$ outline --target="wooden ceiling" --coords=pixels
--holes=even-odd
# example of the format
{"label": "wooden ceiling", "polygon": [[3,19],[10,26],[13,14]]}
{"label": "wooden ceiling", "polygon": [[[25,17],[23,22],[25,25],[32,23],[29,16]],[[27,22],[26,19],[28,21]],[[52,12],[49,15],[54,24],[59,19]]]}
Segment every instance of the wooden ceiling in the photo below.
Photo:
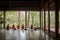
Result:
{"label": "wooden ceiling", "polygon": [[[48,4],[47,1],[49,0],[7,0],[9,1],[5,0],[6,1],[0,0],[0,10],[32,10],[30,11],[34,10],[38,10],[37,11],[41,10],[42,7],[46,6],[46,9]],[[52,0],[49,1],[52,2]],[[47,3],[47,4],[46,5],[46,3]],[[53,3],[53,5],[54,5],[54,4]],[[53,8],[54,8],[54,7],[53,6]]]}

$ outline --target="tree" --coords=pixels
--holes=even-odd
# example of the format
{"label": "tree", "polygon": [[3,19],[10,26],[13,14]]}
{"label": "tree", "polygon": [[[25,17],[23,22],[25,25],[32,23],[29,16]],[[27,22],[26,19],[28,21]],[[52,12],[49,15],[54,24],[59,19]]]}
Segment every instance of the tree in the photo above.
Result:
{"label": "tree", "polygon": [[2,26],[4,23],[4,22],[3,19],[4,21],[3,15],[3,11],[0,11],[0,28],[2,28]]}

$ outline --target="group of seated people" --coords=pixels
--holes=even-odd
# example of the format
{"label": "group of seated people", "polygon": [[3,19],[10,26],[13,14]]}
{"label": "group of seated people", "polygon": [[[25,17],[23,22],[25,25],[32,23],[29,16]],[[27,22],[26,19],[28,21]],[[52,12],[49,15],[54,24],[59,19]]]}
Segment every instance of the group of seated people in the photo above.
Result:
{"label": "group of seated people", "polygon": [[[24,25],[21,26],[21,28],[19,24],[15,27],[14,23],[11,28],[9,25],[9,23],[6,28],[7,30],[12,29],[16,30],[17,29],[25,29],[26,31],[26,27],[24,27]],[[30,29],[33,29],[33,25],[31,25]]]}

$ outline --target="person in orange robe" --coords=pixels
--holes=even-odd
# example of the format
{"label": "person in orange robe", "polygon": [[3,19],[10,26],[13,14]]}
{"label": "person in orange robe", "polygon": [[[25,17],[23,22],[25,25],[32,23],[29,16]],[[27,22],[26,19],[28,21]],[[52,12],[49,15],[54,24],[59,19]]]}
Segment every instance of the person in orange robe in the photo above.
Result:
{"label": "person in orange robe", "polygon": [[24,25],[22,25],[22,29],[24,29]]}
{"label": "person in orange robe", "polygon": [[9,30],[9,23],[7,26],[7,30]]}
{"label": "person in orange robe", "polygon": [[16,28],[14,24],[12,25],[12,29],[16,30]]}
{"label": "person in orange robe", "polygon": [[33,25],[31,25],[31,29],[33,29]]}
{"label": "person in orange robe", "polygon": [[17,29],[20,29],[20,27],[18,23]]}

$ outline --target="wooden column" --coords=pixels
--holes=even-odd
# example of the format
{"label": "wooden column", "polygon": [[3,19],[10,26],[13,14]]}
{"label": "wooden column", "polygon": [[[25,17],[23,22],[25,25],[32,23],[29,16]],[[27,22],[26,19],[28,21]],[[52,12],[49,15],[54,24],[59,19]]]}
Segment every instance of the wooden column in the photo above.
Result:
{"label": "wooden column", "polygon": [[27,11],[25,11],[25,29],[27,26]]}
{"label": "wooden column", "polygon": [[5,22],[6,16],[6,11],[4,11],[4,27],[5,29],[5,25],[6,21]]}
{"label": "wooden column", "polygon": [[43,20],[44,22],[43,15],[44,17],[43,13],[44,15],[43,11],[44,12],[42,9],[42,29],[44,32],[44,26],[43,25],[44,23]]}
{"label": "wooden column", "polygon": [[44,9],[44,32],[46,28],[46,22],[45,11],[45,6]]}
{"label": "wooden column", "polygon": [[20,24],[20,10],[19,13],[18,20],[19,26]]}
{"label": "wooden column", "polygon": [[48,36],[49,36],[48,40],[50,40],[50,5],[49,7],[50,4],[48,0]]}
{"label": "wooden column", "polygon": [[40,12],[40,30],[41,28],[41,10]]}
{"label": "wooden column", "polygon": [[29,19],[30,13],[28,11],[28,28],[29,26]]}
{"label": "wooden column", "polygon": [[[42,13],[41,13],[41,29],[42,29]],[[41,11],[42,12],[42,11]]]}
{"label": "wooden column", "polygon": [[57,0],[55,2],[55,26],[56,38],[55,40],[60,40],[58,39],[59,37],[58,38],[59,29],[58,31],[59,27],[59,15],[58,4]]}
{"label": "wooden column", "polygon": [[42,10],[41,12],[41,30],[42,28]]}
{"label": "wooden column", "polygon": [[46,19],[45,15],[46,17],[45,12],[45,6],[44,9],[44,39],[46,40],[46,33],[45,35],[46,27]]}

